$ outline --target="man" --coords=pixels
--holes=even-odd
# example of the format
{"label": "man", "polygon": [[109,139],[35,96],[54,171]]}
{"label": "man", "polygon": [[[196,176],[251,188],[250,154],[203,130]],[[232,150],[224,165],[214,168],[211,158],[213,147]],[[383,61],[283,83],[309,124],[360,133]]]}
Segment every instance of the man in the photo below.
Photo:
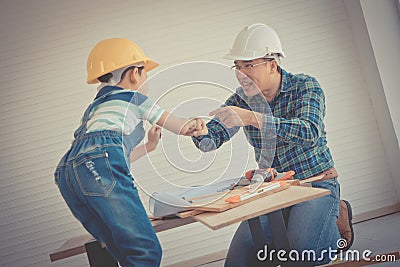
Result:
{"label": "man", "polygon": [[111,38],[103,40],[94,46],[89,55],[87,63],[87,83],[92,84],[101,82],[96,97],[84,113],[80,126],[74,133],[75,139],[70,148],[62,158],[55,171],[55,181],[63,197],[74,216],[78,219],[88,232],[100,242],[105,243],[107,251],[124,267],[143,266],[159,266],[161,259],[161,247],[141,201],[128,163],[137,159],[154,149],[160,137],[160,128],[152,127],[149,133],[149,142],[142,146],[138,146],[145,134],[143,122],[145,120],[163,127],[176,134],[191,136],[195,128],[204,124],[197,119],[188,120],[176,117],[165,111],[147,96],[147,72],[159,65],[146,56],[137,44],[127,38]]}
{"label": "man", "polygon": [[[332,190],[330,195],[296,205],[291,207],[287,222],[287,232],[292,248],[298,251],[311,250],[315,251],[318,259],[312,260],[315,264],[323,264],[329,262],[328,254],[323,255],[322,250],[336,249],[340,235],[336,222],[338,218],[340,205],[340,189],[334,164],[330,151],[327,145],[326,134],[323,120],[325,115],[325,98],[324,93],[316,79],[304,74],[292,74],[279,67],[280,59],[285,57],[279,37],[273,29],[266,25],[258,23],[247,26],[238,33],[229,54],[224,57],[233,61],[237,79],[241,86],[222,106],[209,114],[216,117],[207,124],[207,130],[200,131],[193,138],[195,145],[204,152],[216,149],[229,140],[242,126],[249,143],[254,147],[256,159],[260,168],[274,167],[279,173],[294,170],[296,180],[324,174],[324,178],[311,184],[312,186]],[[239,226],[232,240],[225,263],[227,267],[238,266],[255,266],[259,265],[247,221],[243,221]],[[260,216],[267,245],[271,245],[272,238],[267,216]],[[352,243],[351,217],[350,209],[342,224],[350,234],[347,246]],[[268,144],[277,141],[272,157],[268,157]],[[276,139],[271,138],[271,133],[276,133]],[[345,208],[350,208],[345,201]]]}

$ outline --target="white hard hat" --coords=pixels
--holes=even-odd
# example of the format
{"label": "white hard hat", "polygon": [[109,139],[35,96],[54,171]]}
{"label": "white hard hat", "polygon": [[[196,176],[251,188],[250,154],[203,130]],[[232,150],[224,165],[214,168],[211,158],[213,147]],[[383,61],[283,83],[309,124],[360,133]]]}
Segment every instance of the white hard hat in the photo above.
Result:
{"label": "white hard hat", "polygon": [[261,23],[258,23],[247,26],[239,32],[234,41],[232,48],[228,54],[224,56],[225,59],[238,60],[250,60],[258,58],[266,58],[285,57],[280,40],[276,32],[270,27]]}

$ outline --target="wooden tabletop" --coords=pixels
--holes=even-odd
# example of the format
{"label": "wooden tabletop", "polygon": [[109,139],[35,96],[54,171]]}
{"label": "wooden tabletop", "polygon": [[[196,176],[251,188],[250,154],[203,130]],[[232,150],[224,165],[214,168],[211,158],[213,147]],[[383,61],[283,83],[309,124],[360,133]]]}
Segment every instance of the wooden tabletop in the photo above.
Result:
{"label": "wooden tabletop", "polygon": [[[51,262],[70,257],[79,254],[86,253],[85,243],[95,240],[90,234],[82,234],[84,235],[74,237],[64,242],[60,247],[55,250],[49,255]],[[155,231],[156,232],[160,232],[188,224],[196,222],[195,218],[189,217],[185,218],[180,218],[152,220],[151,223]]]}
{"label": "wooden tabletop", "polygon": [[287,189],[255,200],[237,207],[221,212],[207,212],[194,216],[195,219],[212,229],[216,230],[232,224],[253,218],[274,211],[300,203],[321,197],[330,194],[330,190],[317,188],[298,186],[292,186]]}
{"label": "wooden tabletop", "polygon": [[[214,230],[227,226],[231,224],[252,218],[286,207],[305,201],[306,201],[330,194],[330,190],[307,187],[297,186],[292,186],[287,189],[273,194],[256,199],[246,204],[221,212],[204,212],[193,217],[180,218],[176,219],[152,220],[151,222],[156,232],[160,232],[198,221],[204,224]],[[51,261],[62,259],[86,252],[84,244],[94,239],[90,234],[85,234],[80,236],[69,239],[60,247],[51,253],[50,256]]]}

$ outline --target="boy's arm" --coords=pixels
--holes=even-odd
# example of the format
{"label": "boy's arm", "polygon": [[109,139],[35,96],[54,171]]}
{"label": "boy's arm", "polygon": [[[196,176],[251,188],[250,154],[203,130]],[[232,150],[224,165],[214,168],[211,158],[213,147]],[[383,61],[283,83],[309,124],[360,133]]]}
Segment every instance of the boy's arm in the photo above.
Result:
{"label": "boy's arm", "polygon": [[154,151],[158,144],[159,140],[161,137],[161,128],[155,125],[148,131],[148,141],[147,143],[137,147],[131,151],[130,156],[130,162],[133,162],[144,156],[146,154],[150,152]]}
{"label": "boy's arm", "polygon": [[141,145],[132,150],[130,154],[130,162],[133,162],[144,156],[146,154],[152,151],[148,151],[146,147],[146,144],[142,144],[144,145]]}
{"label": "boy's arm", "polygon": [[193,135],[193,131],[195,131],[197,127],[197,119],[186,119],[178,117],[175,116],[165,111],[164,111],[160,118],[156,123],[158,125],[176,134],[185,135]]}

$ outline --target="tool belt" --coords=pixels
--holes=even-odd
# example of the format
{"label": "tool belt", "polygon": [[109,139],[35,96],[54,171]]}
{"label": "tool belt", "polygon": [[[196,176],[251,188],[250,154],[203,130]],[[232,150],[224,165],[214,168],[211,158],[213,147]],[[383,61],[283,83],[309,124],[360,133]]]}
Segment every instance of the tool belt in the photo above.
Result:
{"label": "tool belt", "polygon": [[318,182],[334,178],[338,177],[338,174],[335,168],[333,166],[332,168],[326,171],[319,174],[318,175],[318,176],[323,175],[324,175],[323,178],[321,178],[317,180],[313,181],[314,182]]}
{"label": "tool belt", "polygon": [[[319,174],[313,177],[306,179],[302,180],[301,183],[319,182],[334,178],[338,177],[338,174],[335,168],[330,168],[330,169]],[[317,178],[321,176],[323,177],[321,178]]]}

